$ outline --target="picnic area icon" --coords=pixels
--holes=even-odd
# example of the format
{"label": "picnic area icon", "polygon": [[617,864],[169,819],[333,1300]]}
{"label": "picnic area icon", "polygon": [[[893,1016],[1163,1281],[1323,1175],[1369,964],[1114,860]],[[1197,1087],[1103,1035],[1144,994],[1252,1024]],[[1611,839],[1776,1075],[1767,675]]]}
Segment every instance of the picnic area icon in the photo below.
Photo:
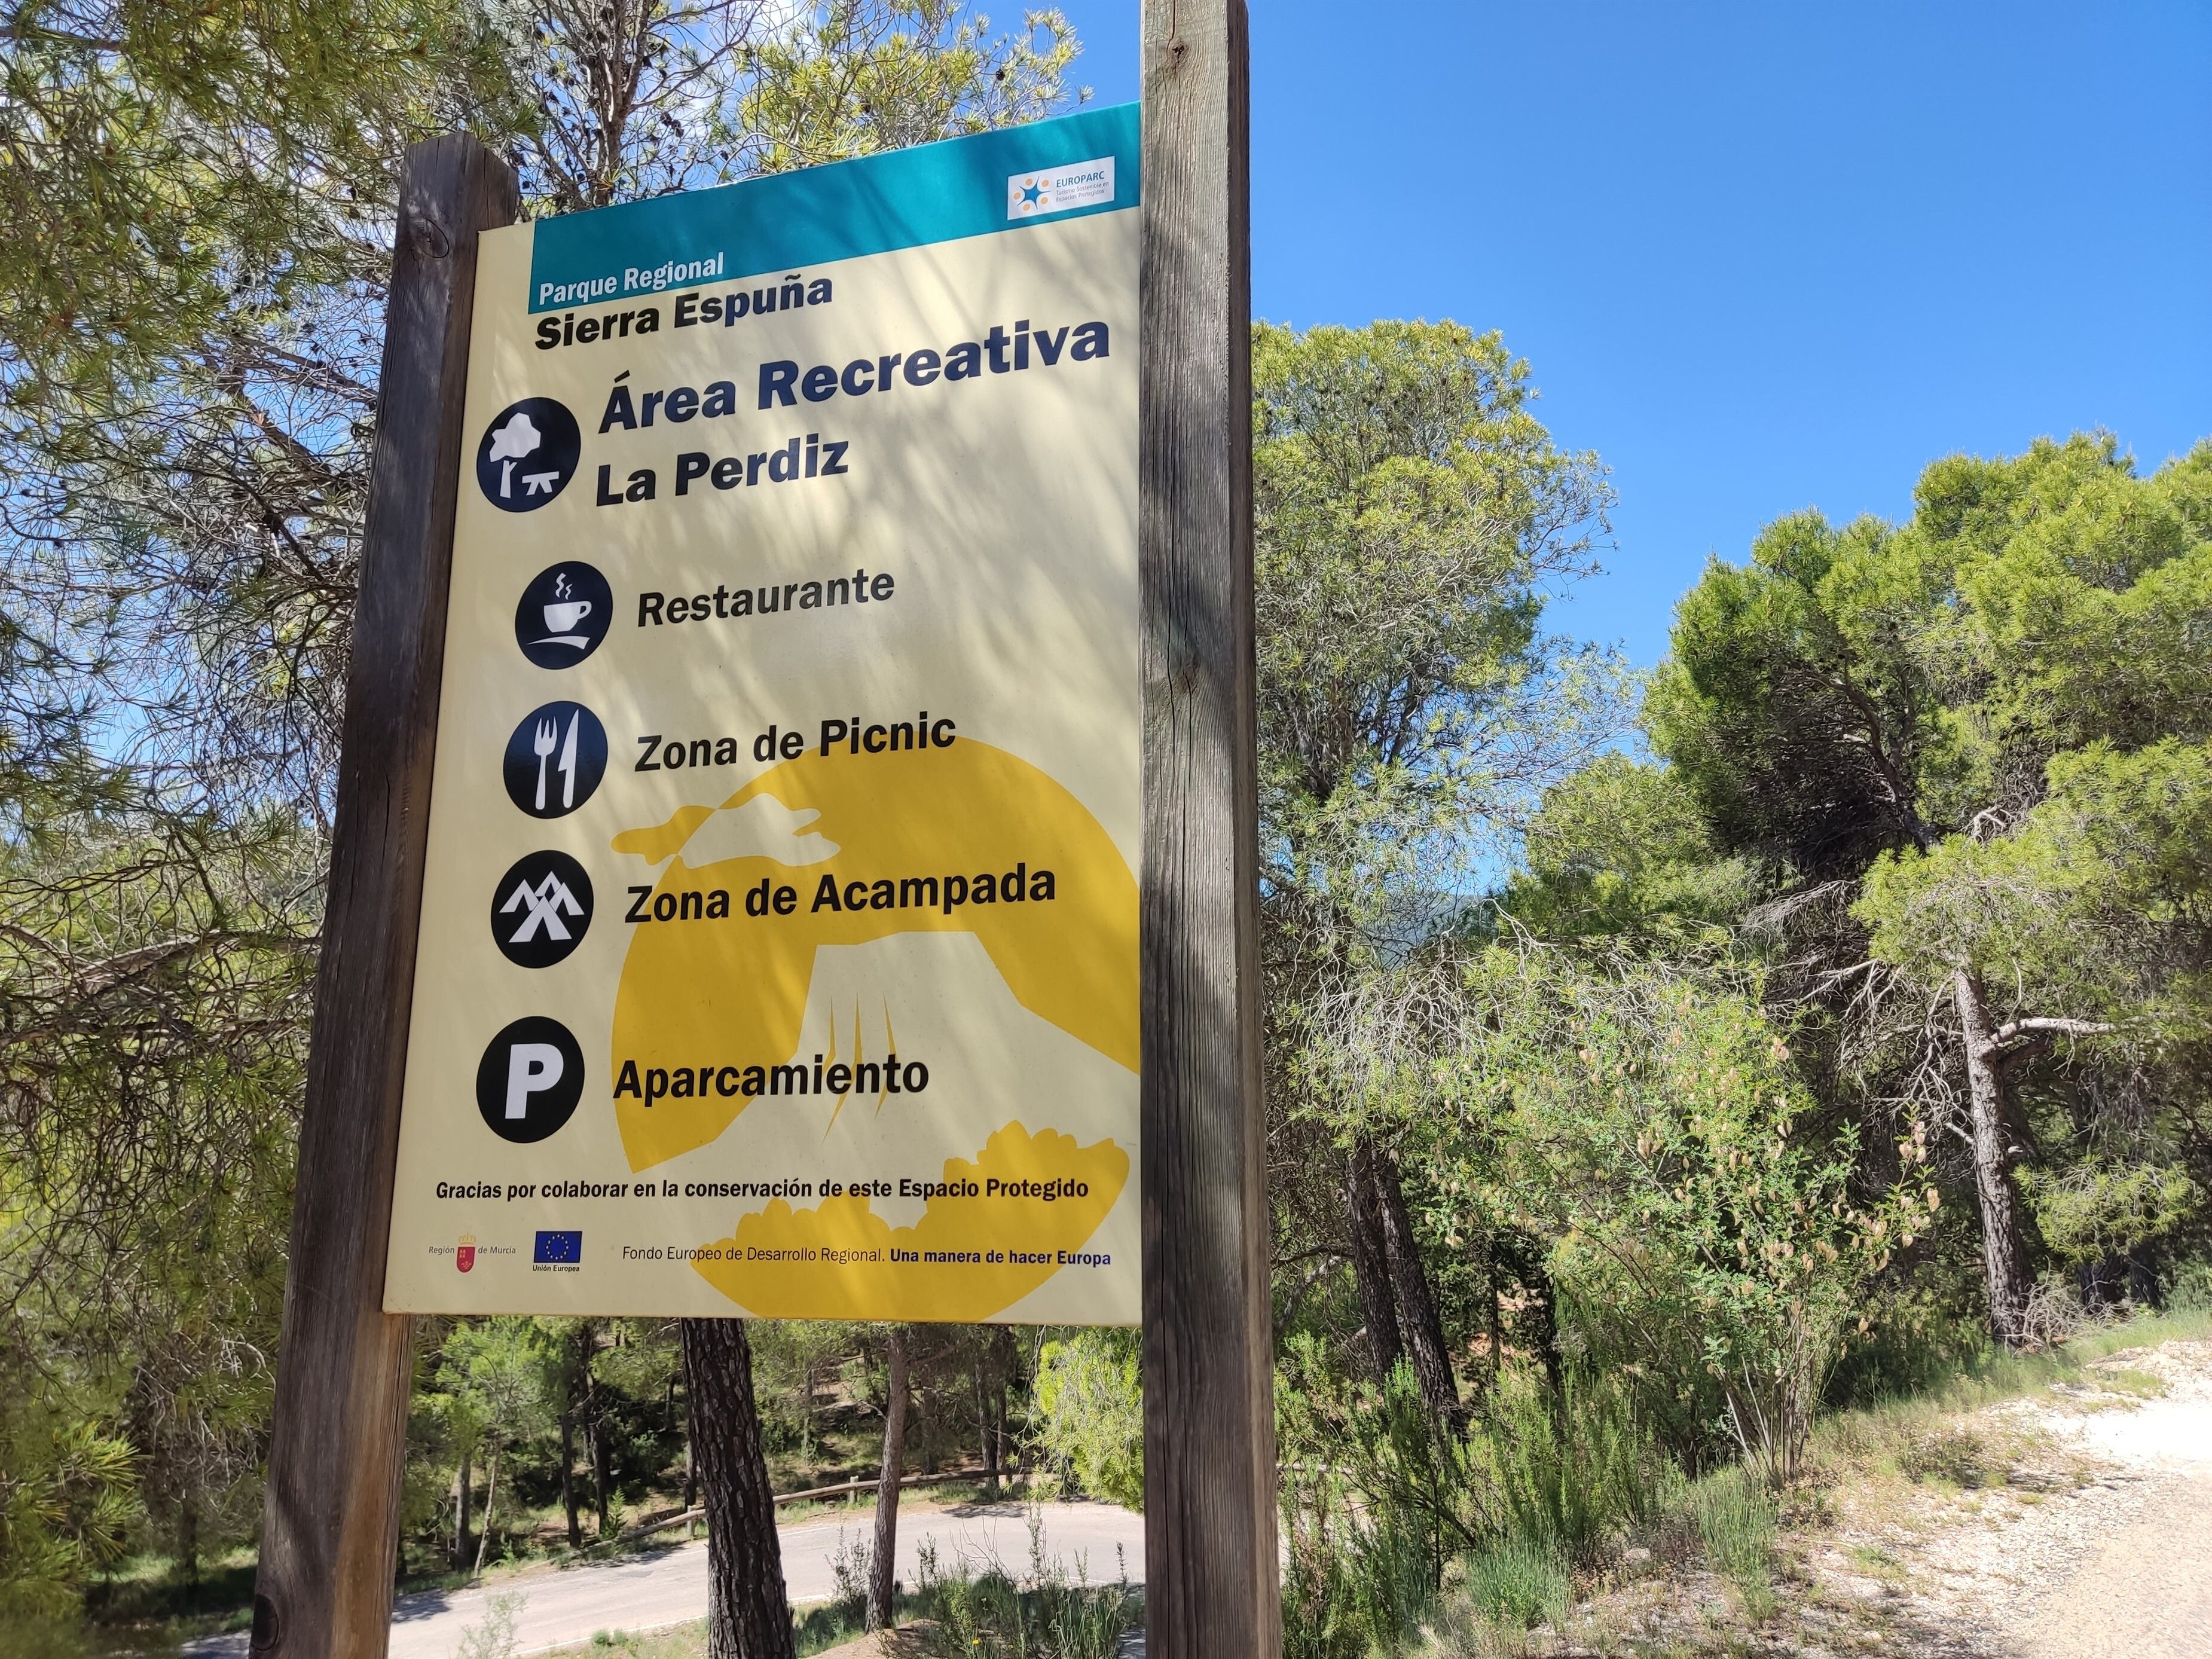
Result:
{"label": "picnic area icon", "polygon": [[509,405],[490,422],[479,444],[476,465],[479,485],[488,501],[506,512],[531,512],[556,500],[577,470],[580,456],[580,432],[573,413],[555,399],[532,397]]}

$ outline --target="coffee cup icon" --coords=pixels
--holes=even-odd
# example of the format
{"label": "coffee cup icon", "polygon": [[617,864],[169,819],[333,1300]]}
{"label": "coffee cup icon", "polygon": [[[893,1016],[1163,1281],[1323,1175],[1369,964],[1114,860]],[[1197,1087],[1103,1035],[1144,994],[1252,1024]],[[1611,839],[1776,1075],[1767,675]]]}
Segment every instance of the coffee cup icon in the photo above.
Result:
{"label": "coffee cup icon", "polygon": [[590,614],[594,607],[589,599],[544,605],[542,608],[549,633],[555,635],[573,635],[580,621]]}
{"label": "coffee cup icon", "polygon": [[557,670],[574,666],[592,653],[605,640],[614,613],[613,592],[604,574],[586,562],[570,561],[546,568],[524,587],[514,616],[516,643],[526,659],[538,667]]}

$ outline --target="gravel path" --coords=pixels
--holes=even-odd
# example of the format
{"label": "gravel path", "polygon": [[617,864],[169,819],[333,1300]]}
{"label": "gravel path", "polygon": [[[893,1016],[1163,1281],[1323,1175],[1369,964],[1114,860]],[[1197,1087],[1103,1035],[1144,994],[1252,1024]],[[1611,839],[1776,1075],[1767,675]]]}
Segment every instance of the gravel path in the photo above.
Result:
{"label": "gravel path", "polygon": [[2069,1570],[2045,1590],[2027,1599],[2010,1632],[2026,1659],[2201,1659],[2212,1655],[2212,1345],[2197,1342],[2118,1357],[2112,1364],[2158,1375],[2167,1392],[2136,1408],[2081,1413],[2046,1411],[2049,1427],[2134,1480],[2130,1514],[2074,1555]]}
{"label": "gravel path", "polygon": [[[1861,1545],[1856,1566],[1832,1550],[1821,1576],[1844,1594],[1881,1601],[1897,1644],[1922,1659],[2212,1659],[2212,1341],[2127,1351],[2087,1369],[2082,1381],[1973,1414],[1960,1427],[1998,1441],[2026,1431],[2036,1449],[2014,1457],[2001,1485],[1946,1498],[1928,1495],[1881,1525],[1844,1528],[1838,1546]],[[2154,1376],[2164,1391],[2142,1398],[2142,1375]]]}
{"label": "gravel path", "polygon": [[2199,1659],[2212,1653],[2212,1480],[2200,1475],[2166,1483],[2149,1498],[2133,1522],[2111,1534],[2081,1559],[2077,1569],[2015,1627],[2018,1647],[2030,1659]]}

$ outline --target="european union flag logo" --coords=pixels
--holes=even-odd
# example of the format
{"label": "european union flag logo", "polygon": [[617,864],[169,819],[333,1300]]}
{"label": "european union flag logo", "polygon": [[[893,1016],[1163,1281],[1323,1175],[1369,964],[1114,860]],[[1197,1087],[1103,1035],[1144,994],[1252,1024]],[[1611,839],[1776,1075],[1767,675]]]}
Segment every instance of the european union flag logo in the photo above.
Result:
{"label": "european union flag logo", "polygon": [[537,1264],[580,1264],[581,1250],[581,1230],[542,1230],[536,1232],[533,1262]]}

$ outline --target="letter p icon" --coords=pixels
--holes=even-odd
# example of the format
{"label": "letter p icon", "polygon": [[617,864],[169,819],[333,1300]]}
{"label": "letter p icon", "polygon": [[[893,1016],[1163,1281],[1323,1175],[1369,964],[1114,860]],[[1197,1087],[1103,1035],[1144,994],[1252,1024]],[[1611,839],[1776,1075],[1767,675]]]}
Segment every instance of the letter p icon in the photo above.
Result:
{"label": "letter p icon", "polygon": [[540,1141],[558,1132],[569,1121],[580,1101],[588,1071],[581,1048],[572,1033],[556,1019],[533,1015],[510,1023],[487,1043],[477,1068],[474,1094],[484,1126],[502,1140],[520,1144]]}
{"label": "letter p icon", "polygon": [[552,1088],[560,1082],[566,1066],[560,1048],[550,1043],[519,1042],[510,1047],[506,1092],[505,1117],[513,1121],[526,1117],[529,1095]]}

